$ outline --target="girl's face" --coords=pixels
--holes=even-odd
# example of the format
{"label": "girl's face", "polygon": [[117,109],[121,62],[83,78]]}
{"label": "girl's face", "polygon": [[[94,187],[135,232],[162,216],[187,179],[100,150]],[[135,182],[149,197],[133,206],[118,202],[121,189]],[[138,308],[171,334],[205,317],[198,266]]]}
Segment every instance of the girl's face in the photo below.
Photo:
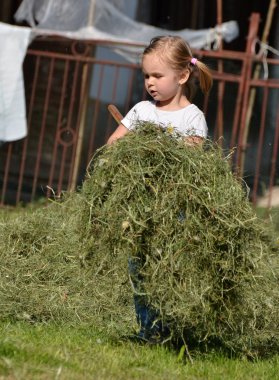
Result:
{"label": "girl's face", "polygon": [[155,101],[163,102],[170,101],[175,98],[182,94],[182,84],[186,82],[188,78],[188,74],[179,74],[166,64],[162,58],[154,53],[149,53],[143,57],[142,64],[142,70],[144,75],[145,87],[148,93],[152,96]]}

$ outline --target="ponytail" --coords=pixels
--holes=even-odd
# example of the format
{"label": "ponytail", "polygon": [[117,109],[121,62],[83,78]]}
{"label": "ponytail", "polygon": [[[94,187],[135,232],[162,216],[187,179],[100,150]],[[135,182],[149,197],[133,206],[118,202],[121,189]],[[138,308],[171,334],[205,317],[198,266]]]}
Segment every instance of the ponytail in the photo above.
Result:
{"label": "ponytail", "polygon": [[204,94],[208,94],[212,86],[213,82],[212,75],[210,69],[202,62],[198,60],[197,61],[195,66],[198,70],[199,81],[201,89]]}

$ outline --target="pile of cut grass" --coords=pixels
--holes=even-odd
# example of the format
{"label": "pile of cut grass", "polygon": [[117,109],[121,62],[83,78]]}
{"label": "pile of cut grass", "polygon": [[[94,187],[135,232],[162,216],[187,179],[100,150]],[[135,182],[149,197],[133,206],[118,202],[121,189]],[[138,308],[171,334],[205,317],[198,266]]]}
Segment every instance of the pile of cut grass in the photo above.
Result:
{"label": "pile of cut grass", "polygon": [[92,160],[87,176],[81,189],[47,208],[38,210],[26,218],[21,216],[10,224],[6,222],[0,233],[0,250],[2,264],[0,299],[2,318],[41,320],[87,320],[124,335],[133,329],[135,322],[127,261],[132,259],[140,263],[140,273],[143,279],[141,292],[145,295],[152,307],[158,310],[160,319],[169,326],[174,339],[185,341],[190,347],[217,344],[230,350],[251,355],[266,355],[279,349],[278,251],[268,229],[254,214],[242,184],[231,172],[229,160],[218,147],[208,143],[200,147],[185,147],[183,140],[151,124],[146,123],[139,126],[135,133],[129,134],[111,146],[101,148]]}
{"label": "pile of cut grass", "polygon": [[175,338],[182,338],[190,343],[205,342],[214,342],[236,351],[251,352],[278,349],[278,262],[278,253],[266,228],[256,216],[248,200],[242,182],[235,177],[230,168],[229,158],[225,159],[221,150],[209,143],[201,147],[185,147],[184,141],[152,125],[141,125],[136,133],[103,150],[93,161],[92,168],[81,192],[86,200],[84,212],[89,234],[94,237],[89,258],[96,263],[106,256],[103,267],[106,272],[115,265],[123,268],[129,258],[141,264],[140,274],[144,279],[140,292],[145,294],[151,306],[160,312],[160,317],[170,328]]}
{"label": "pile of cut grass", "polygon": [[[111,289],[105,289],[109,294],[100,296],[102,286],[99,283],[100,277],[95,275],[98,269],[87,264],[85,257],[88,252],[88,241],[81,239],[84,227],[79,224],[81,207],[84,202],[78,193],[64,195],[62,199],[51,203],[46,207],[37,208],[32,211],[28,210],[20,212],[18,216],[13,216],[10,220],[6,217],[0,223],[0,247],[1,263],[0,296],[1,320],[8,321],[26,320],[32,323],[52,321],[59,323],[93,323],[100,328],[110,330],[113,335],[123,328],[122,324],[130,324],[133,317],[132,295],[122,287],[121,292],[116,292],[115,297],[111,297]],[[112,321],[116,321],[119,310],[123,310],[123,318],[114,326]],[[123,293],[119,307],[115,308],[115,298],[120,298]],[[131,306],[124,308],[123,304]],[[127,294],[130,300],[125,299]]]}

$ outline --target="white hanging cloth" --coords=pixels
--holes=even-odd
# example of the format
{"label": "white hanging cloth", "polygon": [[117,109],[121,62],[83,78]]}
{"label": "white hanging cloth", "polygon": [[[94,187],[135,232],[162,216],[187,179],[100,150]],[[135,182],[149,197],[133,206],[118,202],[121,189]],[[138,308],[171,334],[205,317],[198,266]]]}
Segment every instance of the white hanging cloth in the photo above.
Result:
{"label": "white hanging cloth", "polygon": [[23,61],[26,54],[26,50],[30,40],[31,29],[27,27],[20,27],[12,26],[8,24],[0,23],[0,141],[12,141],[20,139],[26,136],[27,132],[26,113],[24,90],[24,84],[22,68]]}
{"label": "white hanging cloth", "polygon": [[229,21],[212,28],[196,30],[188,29],[184,29],[177,31],[172,31],[156,27],[139,22],[132,19],[119,10],[123,2],[115,0],[70,0],[56,1],[58,0],[23,0],[14,17],[18,22],[25,21],[32,27],[34,35],[59,35],[70,38],[79,39],[94,39],[134,44],[139,44],[143,46],[133,47],[123,46],[119,44],[116,50],[129,61],[135,63],[139,62],[139,58],[144,46],[148,44],[151,38],[160,35],[179,35],[186,40],[192,48],[199,49],[211,49],[221,37],[228,43],[237,37],[239,33],[238,25],[236,21]]}

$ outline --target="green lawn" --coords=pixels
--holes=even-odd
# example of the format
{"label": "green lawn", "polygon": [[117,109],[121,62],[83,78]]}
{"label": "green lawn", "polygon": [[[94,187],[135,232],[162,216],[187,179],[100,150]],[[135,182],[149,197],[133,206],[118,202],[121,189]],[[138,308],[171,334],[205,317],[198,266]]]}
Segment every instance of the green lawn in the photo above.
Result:
{"label": "green lawn", "polygon": [[128,341],[115,341],[103,332],[99,332],[89,326],[73,326],[69,325],[59,326],[52,324],[31,325],[27,323],[2,323],[0,327],[1,331],[0,346],[0,379],[63,379],[67,380],[92,379],[96,380],[121,379],[156,379],[161,380],[178,379],[240,379],[278,379],[279,367],[279,356],[270,359],[253,362],[239,359],[226,358],[219,354],[193,356],[193,363],[181,359],[179,353],[160,346],[151,346],[141,345]]}
{"label": "green lawn", "polygon": [[[83,380],[90,379],[98,380],[135,379],[158,379],[162,380],[197,379],[227,380],[231,379],[250,380],[279,379],[279,355],[266,360],[250,361],[246,359],[228,358],[219,353],[203,354],[192,354],[192,363],[183,355],[175,350],[159,346],[140,345],[126,339],[118,340],[111,336],[108,331],[101,331],[87,324],[64,325],[51,323],[39,324],[32,324],[28,322],[2,322],[0,324],[0,379],[14,379],[18,380],[41,379]],[[18,215],[16,210],[0,210],[0,221],[3,222]],[[274,215],[276,227],[279,214],[277,209]]]}

